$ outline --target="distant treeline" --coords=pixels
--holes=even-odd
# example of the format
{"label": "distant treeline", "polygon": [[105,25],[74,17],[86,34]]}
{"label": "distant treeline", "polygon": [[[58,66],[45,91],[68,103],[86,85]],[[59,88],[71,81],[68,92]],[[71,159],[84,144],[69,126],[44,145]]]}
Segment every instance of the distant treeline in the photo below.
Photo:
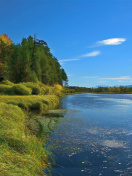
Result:
{"label": "distant treeline", "polygon": [[45,84],[50,85],[58,84],[63,85],[63,84],[67,85],[68,80],[67,75],[64,70],[59,63],[56,57],[54,57],[50,51],[50,49],[45,41],[37,39],[34,35],[34,37],[30,36],[27,38],[23,38],[21,44],[14,44],[6,34],[4,34],[0,36],[0,81],[4,80],[8,80],[15,83],[24,82],[35,82],[39,81]]}
{"label": "distant treeline", "polygon": [[132,93],[132,87],[122,87],[124,86],[116,87],[104,87],[92,88],[80,87],[74,86],[70,86],[69,89],[71,89],[73,93],[78,92],[82,92],[97,93]]}
{"label": "distant treeline", "polygon": [[90,92],[91,90],[91,88],[84,87],[72,86],[67,87],[70,89],[72,93],[79,92]]}

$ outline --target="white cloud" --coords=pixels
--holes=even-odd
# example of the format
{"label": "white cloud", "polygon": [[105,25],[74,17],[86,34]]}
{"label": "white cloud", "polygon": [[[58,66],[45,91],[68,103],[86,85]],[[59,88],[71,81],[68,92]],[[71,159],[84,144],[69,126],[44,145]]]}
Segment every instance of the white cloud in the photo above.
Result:
{"label": "white cloud", "polygon": [[94,57],[102,53],[99,51],[92,51],[94,52],[84,54],[84,55],[79,56],[75,58],[69,59],[59,60],[60,64],[64,64],[62,63],[72,61],[81,60],[83,58],[90,57]]}
{"label": "white cloud", "polygon": [[81,60],[79,58],[75,58],[77,59],[74,58],[72,59],[59,60],[59,62],[65,62],[70,61]]}
{"label": "white cloud", "polygon": [[71,59],[59,60],[59,63],[62,65],[66,64],[64,63],[66,62],[79,60],[81,59],[77,58],[76,59],[74,58]]}
{"label": "white cloud", "polygon": [[128,80],[132,79],[130,76],[121,76],[123,77],[113,78],[102,78],[100,79],[111,80]]}
{"label": "white cloud", "polygon": [[112,38],[110,39],[104,40],[96,42],[97,46],[102,45],[117,45],[121,44],[126,41],[126,38]]}
{"label": "white cloud", "polygon": [[102,53],[99,51],[92,51],[94,52],[83,54],[85,55],[80,56],[80,58],[91,57],[97,56],[98,55]]}

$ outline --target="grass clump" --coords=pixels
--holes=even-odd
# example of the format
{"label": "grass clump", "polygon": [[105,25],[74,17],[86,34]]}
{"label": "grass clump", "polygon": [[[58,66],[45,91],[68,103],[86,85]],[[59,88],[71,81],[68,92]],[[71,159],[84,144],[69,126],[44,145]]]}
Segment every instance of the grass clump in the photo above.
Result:
{"label": "grass clump", "polygon": [[0,175],[3,176],[9,176],[13,175],[13,176],[17,175],[22,176],[32,176],[47,175],[44,173],[44,169],[48,168],[50,165],[48,161],[48,157],[49,153],[43,147],[44,143],[35,136],[30,134],[28,130],[25,125],[26,119],[24,112],[17,106],[11,105],[4,103],[0,103],[0,142],[1,140],[0,149]]}
{"label": "grass clump", "polygon": [[28,111],[35,109],[35,110],[39,110],[39,112],[43,113],[47,111],[48,109],[52,109],[56,108],[59,104],[59,102],[60,102],[58,97],[54,95],[37,95],[21,96],[13,96],[5,95],[1,95],[0,98],[0,102],[4,102],[8,104],[11,104],[16,105]]}
{"label": "grass clump", "polygon": [[12,94],[12,86],[10,85],[0,84],[0,94],[10,94],[8,95]]}
{"label": "grass clump", "polygon": [[31,95],[32,91],[32,90],[24,85],[25,84],[19,83],[21,84],[15,84],[12,88],[12,92],[14,92],[14,94],[19,95]]}
{"label": "grass clump", "polygon": [[41,94],[41,89],[37,83],[29,82],[27,82],[22,84],[26,85],[25,86],[32,89],[32,93],[33,95],[37,95]]}
{"label": "grass clump", "polygon": [[60,99],[63,95],[64,89],[61,85],[58,84],[54,85],[54,87],[46,85],[44,85],[44,84],[40,82],[36,83],[31,82],[27,82],[16,84],[9,82],[11,81],[6,80],[4,81],[0,84],[0,94],[9,95],[55,95],[59,97]]}

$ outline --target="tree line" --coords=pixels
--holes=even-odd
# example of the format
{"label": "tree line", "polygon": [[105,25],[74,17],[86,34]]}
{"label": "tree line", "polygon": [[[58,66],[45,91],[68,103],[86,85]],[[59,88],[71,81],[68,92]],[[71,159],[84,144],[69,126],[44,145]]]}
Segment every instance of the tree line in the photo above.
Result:
{"label": "tree line", "polygon": [[69,89],[73,90],[75,92],[81,92],[96,93],[123,93],[121,94],[126,93],[132,93],[132,86],[128,87],[127,86],[125,87],[126,86],[114,87],[116,86],[112,87],[105,87],[91,88],[83,87],[73,86],[69,86]]}
{"label": "tree line", "polygon": [[132,87],[127,87],[123,86],[117,87],[113,86],[115,87],[105,87],[91,88],[91,92],[100,93],[132,93]]}
{"label": "tree line", "polygon": [[55,84],[66,85],[68,84],[68,80],[67,75],[65,71],[61,66],[58,61],[56,57],[51,54],[50,49],[45,41],[37,39],[36,36],[32,37],[32,36],[27,37],[29,38],[23,38],[21,43],[19,44],[13,44],[13,43],[9,37],[5,34],[4,34],[0,36],[0,81],[4,80],[8,80],[15,83],[24,82],[35,82],[39,81],[47,85],[51,85],[51,86]]}

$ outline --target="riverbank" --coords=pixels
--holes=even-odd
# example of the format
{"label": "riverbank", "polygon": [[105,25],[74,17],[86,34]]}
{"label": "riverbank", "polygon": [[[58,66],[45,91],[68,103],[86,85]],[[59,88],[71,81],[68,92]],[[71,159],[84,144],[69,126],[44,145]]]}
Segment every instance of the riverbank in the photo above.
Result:
{"label": "riverbank", "polygon": [[44,84],[26,83],[15,84],[8,82],[0,85],[0,125],[0,142],[1,140],[0,149],[1,147],[0,154],[0,172],[2,176],[8,175],[33,176],[46,175],[45,170],[50,170],[51,165],[49,161],[51,157],[51,153],[44,147],[46,144],[44,137],[42,139],[36,135],[38,130],[35,124],[35,120],[28,115],[35,112],[35,113],[43,115],[48,111],[46,110],[54,109],[59,106],[60,100],[63,95],[62,91],[56,87],[51,87],[43,85]]}

